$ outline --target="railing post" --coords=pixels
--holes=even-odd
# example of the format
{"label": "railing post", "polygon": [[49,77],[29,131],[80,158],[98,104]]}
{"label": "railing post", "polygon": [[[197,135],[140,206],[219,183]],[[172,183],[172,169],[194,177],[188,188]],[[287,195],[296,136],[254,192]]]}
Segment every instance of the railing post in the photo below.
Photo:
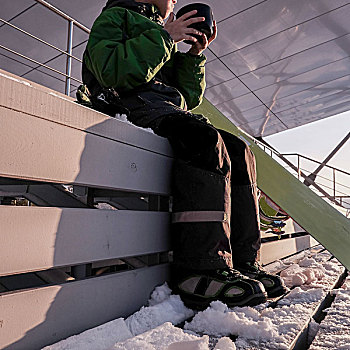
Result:
{"label": "railing post", "polygon": [[67,74],[65,85],[65,94],[69,96],[70,94],[71,75],[72,61],[72,57],[73,37],[74,22],[69,20],[68,24],[68,29],[67,48],[67,54],[68,52],[66,63],[66,76]]}
{"label": "railing post", "polygon": [[333,191],[334,201],[336,198],[336,183],[335,174],[335,170],[333,167]]}
{"label": "railing post", "polygon": [[[308,176],[311,180],[315,181],[317,175],[326,165],[330,160],[340,149],[347,141],[349,138],[350,140],[350,131],[343,139],[334,149],[326,158],[322,163],[320,163],[319,167]],[[304,180],[304,184],[307,186],[311,185],[308,183],[310,182],[305,181]]]}
{"label": "railing post", "polygon": [[298,180],[300,180],[300,157],[298,153],[297,158],[297,168],[298,176]]}

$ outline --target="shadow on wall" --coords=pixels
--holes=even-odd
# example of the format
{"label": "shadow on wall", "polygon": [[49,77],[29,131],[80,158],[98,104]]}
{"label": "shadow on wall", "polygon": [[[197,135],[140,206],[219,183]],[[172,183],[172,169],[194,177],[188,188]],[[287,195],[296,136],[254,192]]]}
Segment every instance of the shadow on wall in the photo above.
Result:
{"label": "shadow on wall", "polygon": [[[14,340],[14,332],[19,339],[8,346],[8,340],[3,350],[36,350],[83,331],[119,317],[125,317],[138,310],[148,299],[154,285],[161,284],[166,280],[167,272],[164,268],[160,268],[156,273],[133,271],[127,272],[122,279],[113,274],[64,284],[57,286],[49,286],[32,290],[27,290],[11,295],[11,304],[8,318],[11,323],[11,315],[15,315],[21,322],[3,329],[7,334],[8,339]],[[59,125],[56,128],[66,128],[66,149],[70,150],[70,136],[76,142],[77,133],[80,133],[81,153],[77,162],[77,174],[74,182],[80,184],[91,184],[91,179],[96,179],[101,184],[115,185],[119,180],[121,188],[128,186],[136,186],[138,179],[130,165],[130,160],[137,162],[133,157],[137,154],[140,159],[140,166],[154,166],[154,164],[146,165],[148,158],[143,156],[143,151],[134,147],[89,133],[94,130],[108,127],[113,120],[108,119],[88,129],[86,133]],[[90,261],[89,256],[94,247],[85,247],[79,233],[87,229],[85,223],[75,217],[74,211],[97,211],[97,209],[63,209],[58,221],[53,256],[53,266],[63,266],[65,262],[72,261],[72,257],[78,256],[80,260],[74,263],[82,263]],[[118,234],[118,229],[110,225],[108,234],[96,226],[96,232],[92,232],[89,238],[90,246],[95,244],[100,252],[104,250],[104,258],[109,255],[108,235]],[[57,165],[65,161],[64,154],[58,154]],[[53,143],[63,141],[56,139]],[[35,304],[35,312],[32,311]]]}

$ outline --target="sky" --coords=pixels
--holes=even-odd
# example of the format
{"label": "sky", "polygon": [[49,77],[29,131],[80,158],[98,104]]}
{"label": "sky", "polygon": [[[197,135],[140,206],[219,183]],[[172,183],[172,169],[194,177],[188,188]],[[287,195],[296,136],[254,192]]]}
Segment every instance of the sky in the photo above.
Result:
{"label": "sky", "polygon": [[[281,153],[299,153],[322,162],[336,146],[350,131],[350,112],[344,112],[344,113],[296,128],[266,137],[265,140],[274,147]],[[333,166],[344,170],[350,172],[350,139],[347,142],[332,159],[329,164]]]}
{"label": "sky", "polygon": [[[281,153],[298,153],[321,162],[325,159],[328,155],[350,131],[350,111],[349,111],[322,120],[266,137],[264,140]],[[341,169],[350,173],[350,138],[329,162],[328,164],[334,167]],[[339,186],[338,189],[341,193],[339,195],[350,195],[350,175],[336,174],[336,181],[348,187]],[[301,165],[302,168],[310,170],[317,168],[318,165],[305,161]],[[332,172],[328,170],[324,170],[319,174],[329,179],[333,176]],[[331,187],[333,186],[328,180],[318,178],[318,180]],[[288,157],[292,162],[296,164],[296,157]]]}

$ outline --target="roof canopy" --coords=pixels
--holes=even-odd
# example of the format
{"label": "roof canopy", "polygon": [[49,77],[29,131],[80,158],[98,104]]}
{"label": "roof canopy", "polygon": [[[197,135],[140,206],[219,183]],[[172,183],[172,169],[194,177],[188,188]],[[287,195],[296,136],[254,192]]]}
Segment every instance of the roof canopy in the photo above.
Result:
{"label": "roof canopy", "polygon": [[[207,51],[207,83],[206,98],[235,124],[253,136],[266,136],[325,118],[350,109],[350,20],[350,0],[200,0],[211,6],[218,24],[218,37]],[[68,26],[66,21],[33,0],[10,1],[1,0],[1,17],[66,51],[67,30]],[[57,51],[3,24],[0,28],[0,44],[64,72],[65,66],[65,57]],[[58,75],[12,54],[0,48],[0,68],[7,70],[60,91],[64,90],[64,77]],[[87,1],[83,0],[65,1],[55,0],[47,1],[86,26],[90,27],[106,1],[104,0]],[[75,27],[74,32],[73,55],[81,58],[87,38],[87,34]],[[80,79],[80,63],[74,60],[72,73],[75,78]],[[178,0],[177,9],[193,1],[185,0]],[[73,92],[78,83],[73,81]],[[187,49],[183,43],[180,49]]]}

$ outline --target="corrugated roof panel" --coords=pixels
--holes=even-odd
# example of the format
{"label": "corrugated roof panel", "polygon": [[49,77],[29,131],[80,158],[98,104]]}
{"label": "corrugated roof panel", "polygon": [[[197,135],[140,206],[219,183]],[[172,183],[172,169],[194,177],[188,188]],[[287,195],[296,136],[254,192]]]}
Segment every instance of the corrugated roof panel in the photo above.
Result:
{"label": "corrugated roof panel", "polygon": [[206,80],[207,86],[208,88],[212,86],[220,84],[228,80],[235,78],[235,76],[220,60],[216,59],[206,64]]}
{"label": "corrugated roof panel", "polygon": [[21,12],[31,6],[35,5],[37,3],[33,0],[28,0],[14,1],[2,0],[0,1],[1,11],[1,18],[8,21]]}
{"label": "corrugated roof panel", "polygon": [[[288,60],[291,58],[297,57],[302,54],[304,60],[307,56],[311,58],[314,54],[309,50],[316,49],[321,55],[317,59],[322,59],[322,52],[330,55],[329,46],[333,41],[335,50],[335,57],[340,55],[345,56],[349,56],[349,47],[345,45],[347,40],[343,37],[350,33],[348,27],[340,24],[348,21],[350,14],[350,5],[344,8],[333,12],[324,16],[327,20],[331,20],[339,24],[339,29],[335,32],[323,27],[320,20],[323,16],[316,20],[280,33],[245,48],[227,56],[222,57],[223,62],[238,76],[252,72],[259,78],[259,67],[268,67],[276,62],[281,62],[282,67],[288,63],[289,68],[293,63]],[[275,74],[284,72],[280,69],[275,69]],[[304,61],[306,66],[307,63],[310,67],[310,62]],[[272,69],[276,68],[273,65]],[[291,70],[294,70],[292,65]],[[317,46],[324,44],[324,46]]]}
{"label": "corrugated roof panel", "polygon": [[[208,58],[206,79],[207,83],[206,98],[212,103],[237,125],[254,136],[265,136],[333,115],[350,109],[350,102],[347,96],[350,86],[350,0],[201,0],[213,7],[214,15],[218,22],[219,36],[205,53]],[[16,17],[12,22],[64,50],[66,49],[67,29],[68,23],[38,4]],[[61,71],[65,72],[65,58],[57,52],[0,24],[0,44],[11,48]],[[35,65],[0,49],[0,68],[7,70],[63,92],[65,79],[43,68],[32,71]],[[83,24],[90,27],[107,0],[97,0],[91,3],[84,0],[65,1],[57,0],[47,0],[52,4]],[[36,2],[33,0],[12,1],[0,0],[2,11],[0,17],[7,19],[12,18]],[[73,54],[78,57],[82,56],[88,35],[74,27],[74,47]],[[73,77],[80,78],[80,64],[73,61]],[[190,0],[179,0],[174,12],[184,5],[196,1]],[[181,44],[180,49],[184,51],[189,50],[189,45]],[[77,83],[72,81],[72,97]]]}
{"label": "corrugated roof panel", "polygon": [[[280,112],[299,105],[306,104],[318,99],[335,94],[342,91],[347,91],[349,94],[350,86],[350,75],[345,75],[347,76],[330,81],[326,83],[314,86],[312,89],[306,89],[297,93],[278,100],[276,102],[272,109],[276,113]],[[332,97],[335,98],[335,96]]]}
{"label": "corrugated roof panel", "polygon": [[245,94],[249,93],[249,89],[237,78],[233,78],[225,83],[226,84],[221,84],[215,85],[211,87],[207,87],[205,94],[205,97],[210,100],[212,104],[217,105],[224,102],[231,100]]}
{"label": "corrugated roof panel", "polygon": [[350,35],[346,35],[333,41],[333,40],[294,55],[243,75],[239,77],[249,86],[251,90],[256,90],[275,83],[277,81],[283,81],[292,77],[329,64],[350,56],[343,48],[342,46],[350,44]]}
{"label": "corrugated roof panel", "polygon": [[223,21],[228,18],[248,9],[256,6],[267,1],[268,0],[233,0],[235,1],[229,0],[230,1],[224,0],[202,0],[198,1],[188,0],[179,0],[175,9],[175,13],[182,7],[190,3],[199,2],[207,4],[212,7],[214,13],[214,17],[218,23]]}
{"label": "corrugated roof panel", "polygon": [[[224,55],[243,48],[256,42],[306,22],[318,17],[327,12],[345,5],[349,2],[345,0],[337,0],[333,1],[323,0],[310,0],[306,1],[284,0],[271,0],[260,3],[259,5],[240,13],[220,23],[220,29],[218,38],[212,45],[213,51],[219,56]],[[214,4],[214,14],[216,8]]]}

